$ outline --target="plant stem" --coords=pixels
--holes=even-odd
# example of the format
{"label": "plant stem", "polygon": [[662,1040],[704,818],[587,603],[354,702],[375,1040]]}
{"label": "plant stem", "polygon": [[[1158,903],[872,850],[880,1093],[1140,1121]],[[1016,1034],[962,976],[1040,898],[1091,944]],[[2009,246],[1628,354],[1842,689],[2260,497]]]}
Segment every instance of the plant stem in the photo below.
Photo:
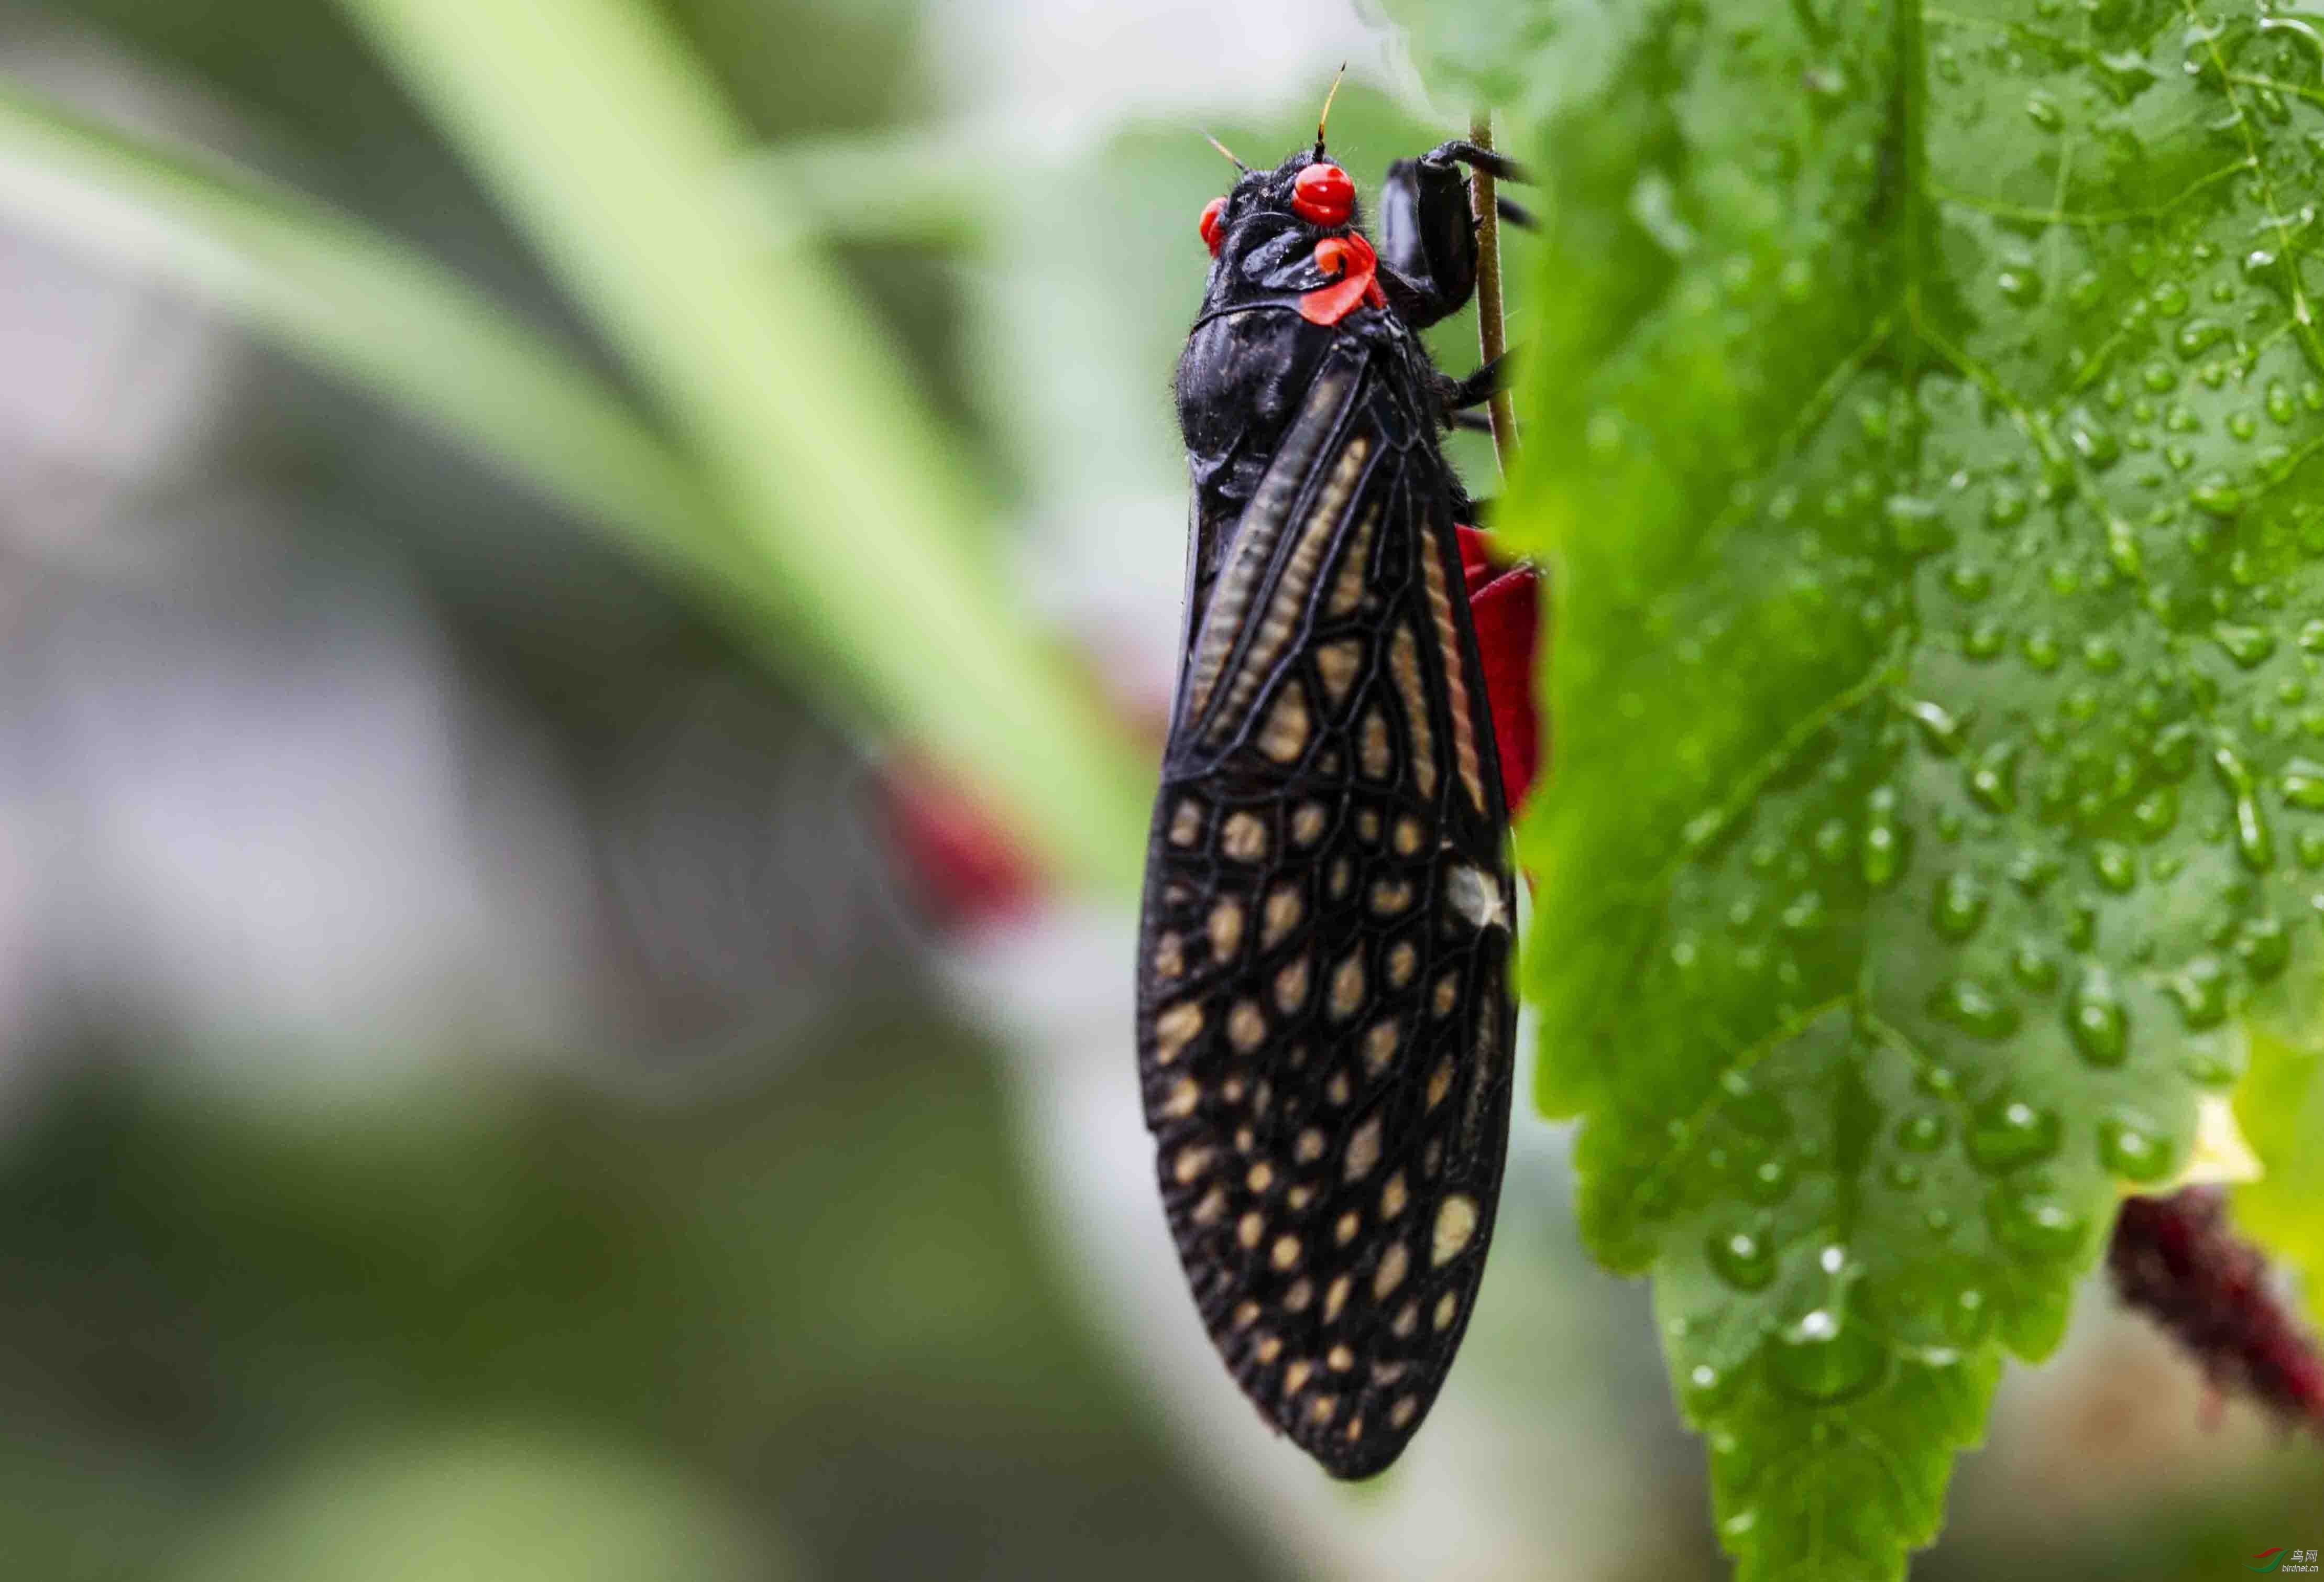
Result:
{"label": "plant stem", "polygon": [[[1471,174],[1472,205],[1477,224],[1478,267],[1475,296],[1478,308],[1480,357],[1489,363],[1505,354],[1506,342],[1495,179],[1489,171],[1477,168]],[[1511,396],[1505,387],[1496,391],[1489,400],[1488,409],[1496,457],[1505,477],[1515,459],[1517,437]],[[1472,116],[1469,140],[1481,149],[1493,149],[1489,114],[1480,110]]]}

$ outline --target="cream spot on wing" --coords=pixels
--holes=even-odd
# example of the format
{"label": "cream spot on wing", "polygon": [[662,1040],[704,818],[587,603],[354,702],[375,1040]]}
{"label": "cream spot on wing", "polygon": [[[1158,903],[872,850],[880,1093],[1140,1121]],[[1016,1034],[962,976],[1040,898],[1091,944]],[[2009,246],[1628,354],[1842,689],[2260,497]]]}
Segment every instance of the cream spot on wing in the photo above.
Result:
{"label": "cream spot on wing", "polygon": [[1402,941],[1393,945],[1388,953],[1385,964],[1387,980],[1392,988],[1402,989],[1410,983],[1416,973],[1417,952],[1411,941]]}
{"label": "cream spot on wing", "polygon": [[1296,762],[1305,751],[1310,735],[1311,719],[1305,687],[1292,680],[1283,685],[1268,713],[1256,741],[1259,751],[1273,761],[1285,764]]}
{"label": "cream spot on wing", "polygon": [[1343,1020],[1354,1015],[1364,1002],[1365,980],[1363,961],[1360,950],[1343,959],[1333,972],[1329,993],[1329,1010],[1335,1018]]}
{"label": "cream spot on wing", "polygon": [[1322,803],[1312,800],[1302,804],[1294,811],[1291,822],[1291,839],[1294,844],[1302,848],[1312,847],[1323,835],[1328,824],[1328,813]]}
{"label": "cream spot on wing", "polygon": [[1305,1184],[1294,1185],[1287,1192],[1286,1200],[1287,1207],[1295,1212],[1302,1211],[1311,1204],[1314,1196],[1314,1189]]}
{"label": "cream spot on wing", "polygon": [[1450,1014],[1457,1004],[1460,986],[1458,970],[1445,971],[1438,980],[1433,992],[1433,1013],[1440,1017]]}
{"label": "cream spot on wing", "polygon": [[1440,1300],[1435,1308],[1433,1320],[1434,1328],[1440,1330],[1449,1328],[1459,1311],[1459,1300],[1456,1292],[1448,1292]]}
{"label": "cream spot on wing", "polygon": [[1341,1107],[1348,1103],[1351,1096],[1351,1090],[1349,1073],[1344,1069],[1334,1072],[1327,1082],[1325,1091],[1327,1101],[1334,1107]]}
{"label": "cream spot on wing", "polygon": [[1255,1145],[1255,1132],[1248,1126],[1237,1129],[1234,1138],[1235,1146],[1239,1153],[1250,1154]]}
{"label": "cream spot on wing", "polygon": [[1374,1383],[1383,1386],[1395,1384],[1408,1370],[1408,1365],[1403,1362],[1375,1362],[1370,1368],[1370,1374]]}
{"label": "cream spot on wing", "polygon": [[1272,948],[1297,926],[1304,914],[1304,902],[1298,888],[1295,884],[1286,883],[1275,887],[1268,895],[1263,914],[1262,947]]}
{"label": "cream spot on wing", "polygon": [[1499,885],[1492,878],[1471,864],[1456,863],[1447,871],[1446,899],[1453,912],[1478,930],[1494,926],[1505,930],[1508,927],[1508,916]]}
{"label": "cream spot on wing", "polygon": [[1264,1041],[1267,1030],[1264,1017],[1256,1003],[1248,999],[1238,1001],[1229,1012],[1226,1026],[1230,1040],[1237,1050],[1245,1053],[1254,1050]]}
{"label": "cream spot on wing", "polygon": [[1262,1216],[1256,1210],[1245,1212],[1238,1223],[1236,1238],[1245,1248],[1255,1248],[1263,1234],[1265,1227]]}
{"label": "cream spot on wing", "polygon": [[1268,833],[1265,823],[1259,815],[1247,810],[1239,810],[1226,817],[1221,830],[1221,850],[1227,858],[1242,862],[1257,862],[1265,857],[1268,847]]}
{"label": "cream spot on wing", "polygon": [[1417,1303],[1409,1301],[1397,1313],[1391,1325],[1391,1331],[1397,1338],[1407,1338],[1414,1333],[1417,1324]]}
{"label": "cream spot on wing", "polygon": [[1174,980],[1183,975],[1185,966],[1183,938],[1177,933],[1166,933],[1157,939],[1153,960],[1154,970],[1157,977],[1167,980]]}
{"label": "cream spot on wing", "polygon": [[1323,1321],[1328,1324],[1336,1320],[1344,1307],[1352,1287],[1352,1276],[1343,1274],[1335,1278],[1326,1292],[1323,1312]]}
{"label": "cream spot on wing", "polygon": [[1363,646],[1360,640],[1350,639],[1322,645],[1315,650],[1315,661],[1329,710],[1335,711],[1344,700],[1357,677],[1363,656]]}
{"label": "cream spot on wing", "polygon": [[1193,798],[1182,798],[1175,808],[1168,832],[1168,840],[1172,845],[1182,848],[1190,848],[1199,843],[1203,832],[1205,810],[1203,805]]}
{"label": "cream spot on wing", "polygon": [[1400,1039],[1400,1031],[1397,1022],[1391,1018],[1375,1024],[1365,1035],[1362,1053],[1368,1073],[1376,1077],[1385,1071],[1396,1053]]}
{"label": "cream spot on wing", "polygon": [[1200,1033],[1204,1022],[1204,1010],[1199,1003],[1190,1000],[1179,1002],[1157,1015],[1154,1029],[1156,1044],[1155,1057],[1157,1062],[1167,1064],[1176,1060],[1193,1038]]}
{"label": "cream spot on wing", "polygon": [[1232,1315],[1232,1325],[1238,1330],[1245,1329],[1257,1320],[1261,1311],[1259,1304],[1254,1301],[1247,1300],[1238,1304]]}
{"label": "cream spot on wing", "polygon": [[1271,1186],[1274,1177],[1273,1168],[1263,1161],[1252,1165],[1246,1174],[1246,1188],[1254,1194],[1264,1193]]}
{"label": "cream spot on wing", "polygon": [[1381,1119],[1376,1115],[1360,1125],[1350,1137],[1343,1156],[1343,1180],[1351,1182],[1361,1180],[1378,1163],[1381,1151]]}
{"label": "cream spot on wing", "polygon": [[1413,898],[1413,888],[1407,881],[1397,878],[1376,880],[1372,886],[1370,893],[1370,906],[1376,916],[1389,917],[1398,915],[1409,906]]}
{"label": "cream spot on wing", "polygon": [[1286,1235],[1278,1237],[1271,1248],[1270,1262],[1277,1271],[1286,1271],[1296,1265],[1301,1254],[1301,1244],[1296,1237]]}
{"label": "cream spot on wing", "polygon": [[1359,608],[1363,597],[1372,537],[1379,516],[1379,508],[1376,503],[1367,510],[1343,552],[1329,595],[1326,612],[1336,617],[1350,615]]}
{"label": "cream spot on wing", "polygon": [[1297,1162],[1304,1164],[1313,1163],[1322,1157],[1327,1144],[1324,1133],[1318,1128],[1309,1127],[1300,1131],[1295,1144],[1295,1156]]}
{"label": "cream spot on wing", "polygon": [[1286,1311],[1295,1314],[1304,1311],[1310,1304],[1313,1299],[1313,1285],[1310,1280],[1303,1278],[1295,1283],[1286,1292],[1283,1304]]}
{"label": "cream spot on wing", "polygon": [[1417,1397],[1407,1395],[1397,1400],[1391,1408],[1389,1418],[1392,1428],[1400,1430],[1408,1425],[1416,1414],[1418,1405]]}
{"label": "cream spot on wing", "polygon": [[1221,1090],[1223,1099],[1231,1105],[1240,1103],[1247,1090],[1246,1085],[1241,1076],[1231,1076],[1224,1081]]}
{"label": "cream spot on wing", "polygon": [[1442,1265],[1465,1250],[1471,1241],[1479,1221],[1479,1208],[1474,1199],[1457,1193],[1447,1196],[1439,1206],[1432,1234],[1431,1258],[1433,1265]]}
{"label": "cream spot on wing", "polygon": [[1333,1395],[1320,1395],[1310,1402],[1310,1419],[1318,1423],[1328,1422],[1336,1410],[1339,1397]]}
{"label": "cream spot on wing", "polygon": [[1286,1370],[1284,1381],[1284,1391],[1286,1394],[1296,1395],[1304,1388],[1312,1374],[1312,1364],[1303,1359],[1293,1363]]}
{"label": "cream spot on wing", "polygon": [[1425,833],[1421,821],[1416,817],[1408,814],[1399,818],[1393,832],[1392,841],[1395,851],[1400,855],[1410,856],[1417,853],[1425,842]]}
{"label": "cream spot on wing", "polygon": [[1350,1442],[1357,1441],[1361,1438],[1364,1425],[1364,1419],[1360,1415],[1351,1419],[1346,1426],[1343,1437]]}
{"label": "cream spot on wing", "polygon": [[1376,845],[1379,838],[1381,827],[1380,815],[1376,809],[1368,807],[1359,811],[1355,820],[1355,827],[1360,839],[1367,845]]}
{"label": "cream spot on wing", "polygon": [[1448,1056],[1442,1060],[1431,1073],[1425,1095],[1425,1108],[1434,1110],[1448,1094],[1454,1080],[1455,1071],[1452,1060]]}
{"label": "cream spot on wing", "polygon": [[1213,961],[1228,962],[1238,954],[1243,934],[1245,917],[1243,905],[1233,897],[1218,900],[1209,915],[1207,924]]}
{"label": "cream spot on wing", "polygon": [[1183,1148],[1175,1158],[1173,1173],[1177,1182],[1182,1185],[1190,1184],[1207,1169],[1213,1152],[1210,1147],[1198,1145]]}
{"label": "cream spot on wing", "polygon": [[1409,1255],[1405,1244],[1399,1241],[1391,1243],[1383,1254],[1374,1274],[1372,1282],[1375,1300],[1385,1300],[1400,1284],[1408,1271]]}
{"label": "cream spot on wing", "polygon": [[1275,993],[1279,1009],[1287,1015],[1297,1012],[1305,1004],[1308,994],[1310,971],[1308,958],[1302,956],[1282,968],[1276,976]]}
{"label": "cream spot on wing", "polygon": [[1334,1372],[1346,1372],[1352,1369],[1355,1359],[1353,1350],[1342,1344],[1333,1346],[1326,1355],[1326,1367]]}
{"label": "cream spot on wing", "polygon": [[1366,777],[1375,780],[1387,780],[1392,776],[1394,764],[1388,722],[1377,707],[1366,713],[1360,730],[1358,748],[1360,768]]}
{"label": "cream spot on wing", "polygon": [[1257,1360],[1263,1366],[1270,1366],[1280,1357],[1283,1347],[1283,1343],[1280,1338],[1270,1334],[1261,1334],[1254,1348]]}
{"label": "cream spot on wing", "polygon": [[1208,1225],[1217,1220],[1224,1210],[1227,1199],[1224,1188],[1215,1186],[1196,1205],[1190,1217],[1196,1225]]}
{"label": "cream spot on wing", "polygon": [[1357,1212],[1351,1210],[1342,1214],[1334,1228],[1334,1237],[1337,1245],[1344,1246],[1352,1241],[1360,1226],[1360,1217]]}
{"label": "cream spot on wing", "polygon": [[1329,870],[1327,881],[1328,893],[1332,899],[1338,900],[1345,897],[1352,885],[1354,870],[1351,860],[1344,855],[1334,859]]}
{"label": "cream spot on wing", "polygon": [[1403,1172],[1393,1174],[1382,1189],[1380,1212],[1383,1219],[1392,1221],[1399,1216],[1407,1204],[1408,1193]]}
{"label": "cream spot on wing", "polygon": [[1399,623],[1390,643],[1390,667],[1406,714],[1410,739],[1416,785],[1424,797],[1434,796],[1438,771],[1428,708],[1418,660],[1416,641],[1409,626]]}
{"label": "cream spot on wing", "polygon": [[1200,1099],[1200,1089],[1193,1079],[1182,1077],[1175,1082],[1162,1108],[1162,1114],[1168,1118],[1181,1118],[1194,1112]]}

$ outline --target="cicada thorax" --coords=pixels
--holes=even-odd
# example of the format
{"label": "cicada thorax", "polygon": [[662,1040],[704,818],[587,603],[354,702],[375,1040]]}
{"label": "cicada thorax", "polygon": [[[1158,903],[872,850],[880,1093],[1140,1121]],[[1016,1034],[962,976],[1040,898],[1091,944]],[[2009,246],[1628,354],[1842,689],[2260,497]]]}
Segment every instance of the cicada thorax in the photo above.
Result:
{"label": "cicada thorax", "polygon": [[1366,1476],[1393,1460],[1429,1407],[1468,1322],[1498,1200],[1508,1122],[1514,1012],[1508,973],[1515,901],[1499,766],[1454,534],[1455,484],[1441,454],[1417,343],[1381,310],[1324,327],[1273,300],[1205,318],[1182,362],[1179,394],[1196,482],[1187,641],[1150,840],[1139,964],[1140,1070],[1165,1203],[1201,1312],[1223,1357],[1259,1409],[1337,1476]]}

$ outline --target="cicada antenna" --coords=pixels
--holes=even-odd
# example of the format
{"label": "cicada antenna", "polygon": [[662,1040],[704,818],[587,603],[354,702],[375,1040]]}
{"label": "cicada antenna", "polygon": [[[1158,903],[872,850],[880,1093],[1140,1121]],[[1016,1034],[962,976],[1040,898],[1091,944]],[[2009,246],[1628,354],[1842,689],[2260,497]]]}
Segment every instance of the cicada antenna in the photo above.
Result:
{"label": "cicada antenna", "polygon": [[1212,146],[1236,166],[1238,170],[1246,174],[1250,172],[1251,168],[1238,157],[1213,135],[1206,130],[1202,133]]}
{"label": "cicada antenna", "polygon": [[1323,158],[1325,147],[1325,129],[1332,106],[1348,68],[1343,61],[1333,78],[1319,116],[1317,136],[1313,157],[1319,161]]}

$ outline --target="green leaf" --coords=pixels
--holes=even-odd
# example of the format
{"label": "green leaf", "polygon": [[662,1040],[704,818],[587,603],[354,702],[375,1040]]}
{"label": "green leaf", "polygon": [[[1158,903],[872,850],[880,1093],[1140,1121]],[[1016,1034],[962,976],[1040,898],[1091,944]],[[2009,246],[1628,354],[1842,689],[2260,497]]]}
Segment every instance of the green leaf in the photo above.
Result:
{"label": "green leaf", "polygon": [[1554,777],[1520,840],[1541,888],[1526,973],[1540,1017],[1544,1107],[1584,1118],[1577,1154],[1585,1235],[1612,1267],[1652,1273],[1681,1403],[1709,1438],[1722,1536],[1748,1577],[1894,1577],[1937,1530],[1951,1456],[1977,1437],[2004,1349],[2030,1360],[2052,1347],[2123,1183],[2163,1180],[2186,1157],[2199,1094],[2240,1073],[2249,1027],[2312,1044],[2324,976],[2324,354],[2312,195],[2324,181],[2317,36],[2238,5],[2198,20],[2175,4],[1780,0],[1641,7],[1555,0],[1536,6],[1548,35],[1616,40],[1617,60],[1559,97],[1535,149],[1547,217],[1522,464],[1499,525],[1554,566]]}
{"label": "green leaf", "polygon": [[2250,1071],[2236,1090],[2235,1108],[2245,1136],[2265,1168],[2261,1180],[2236,1189],[2232,1204],[2236,1226],[2298,1274],[2310,1325],[2324,1329],[2324,1057],[2260,1033],[2253,1037]]}

